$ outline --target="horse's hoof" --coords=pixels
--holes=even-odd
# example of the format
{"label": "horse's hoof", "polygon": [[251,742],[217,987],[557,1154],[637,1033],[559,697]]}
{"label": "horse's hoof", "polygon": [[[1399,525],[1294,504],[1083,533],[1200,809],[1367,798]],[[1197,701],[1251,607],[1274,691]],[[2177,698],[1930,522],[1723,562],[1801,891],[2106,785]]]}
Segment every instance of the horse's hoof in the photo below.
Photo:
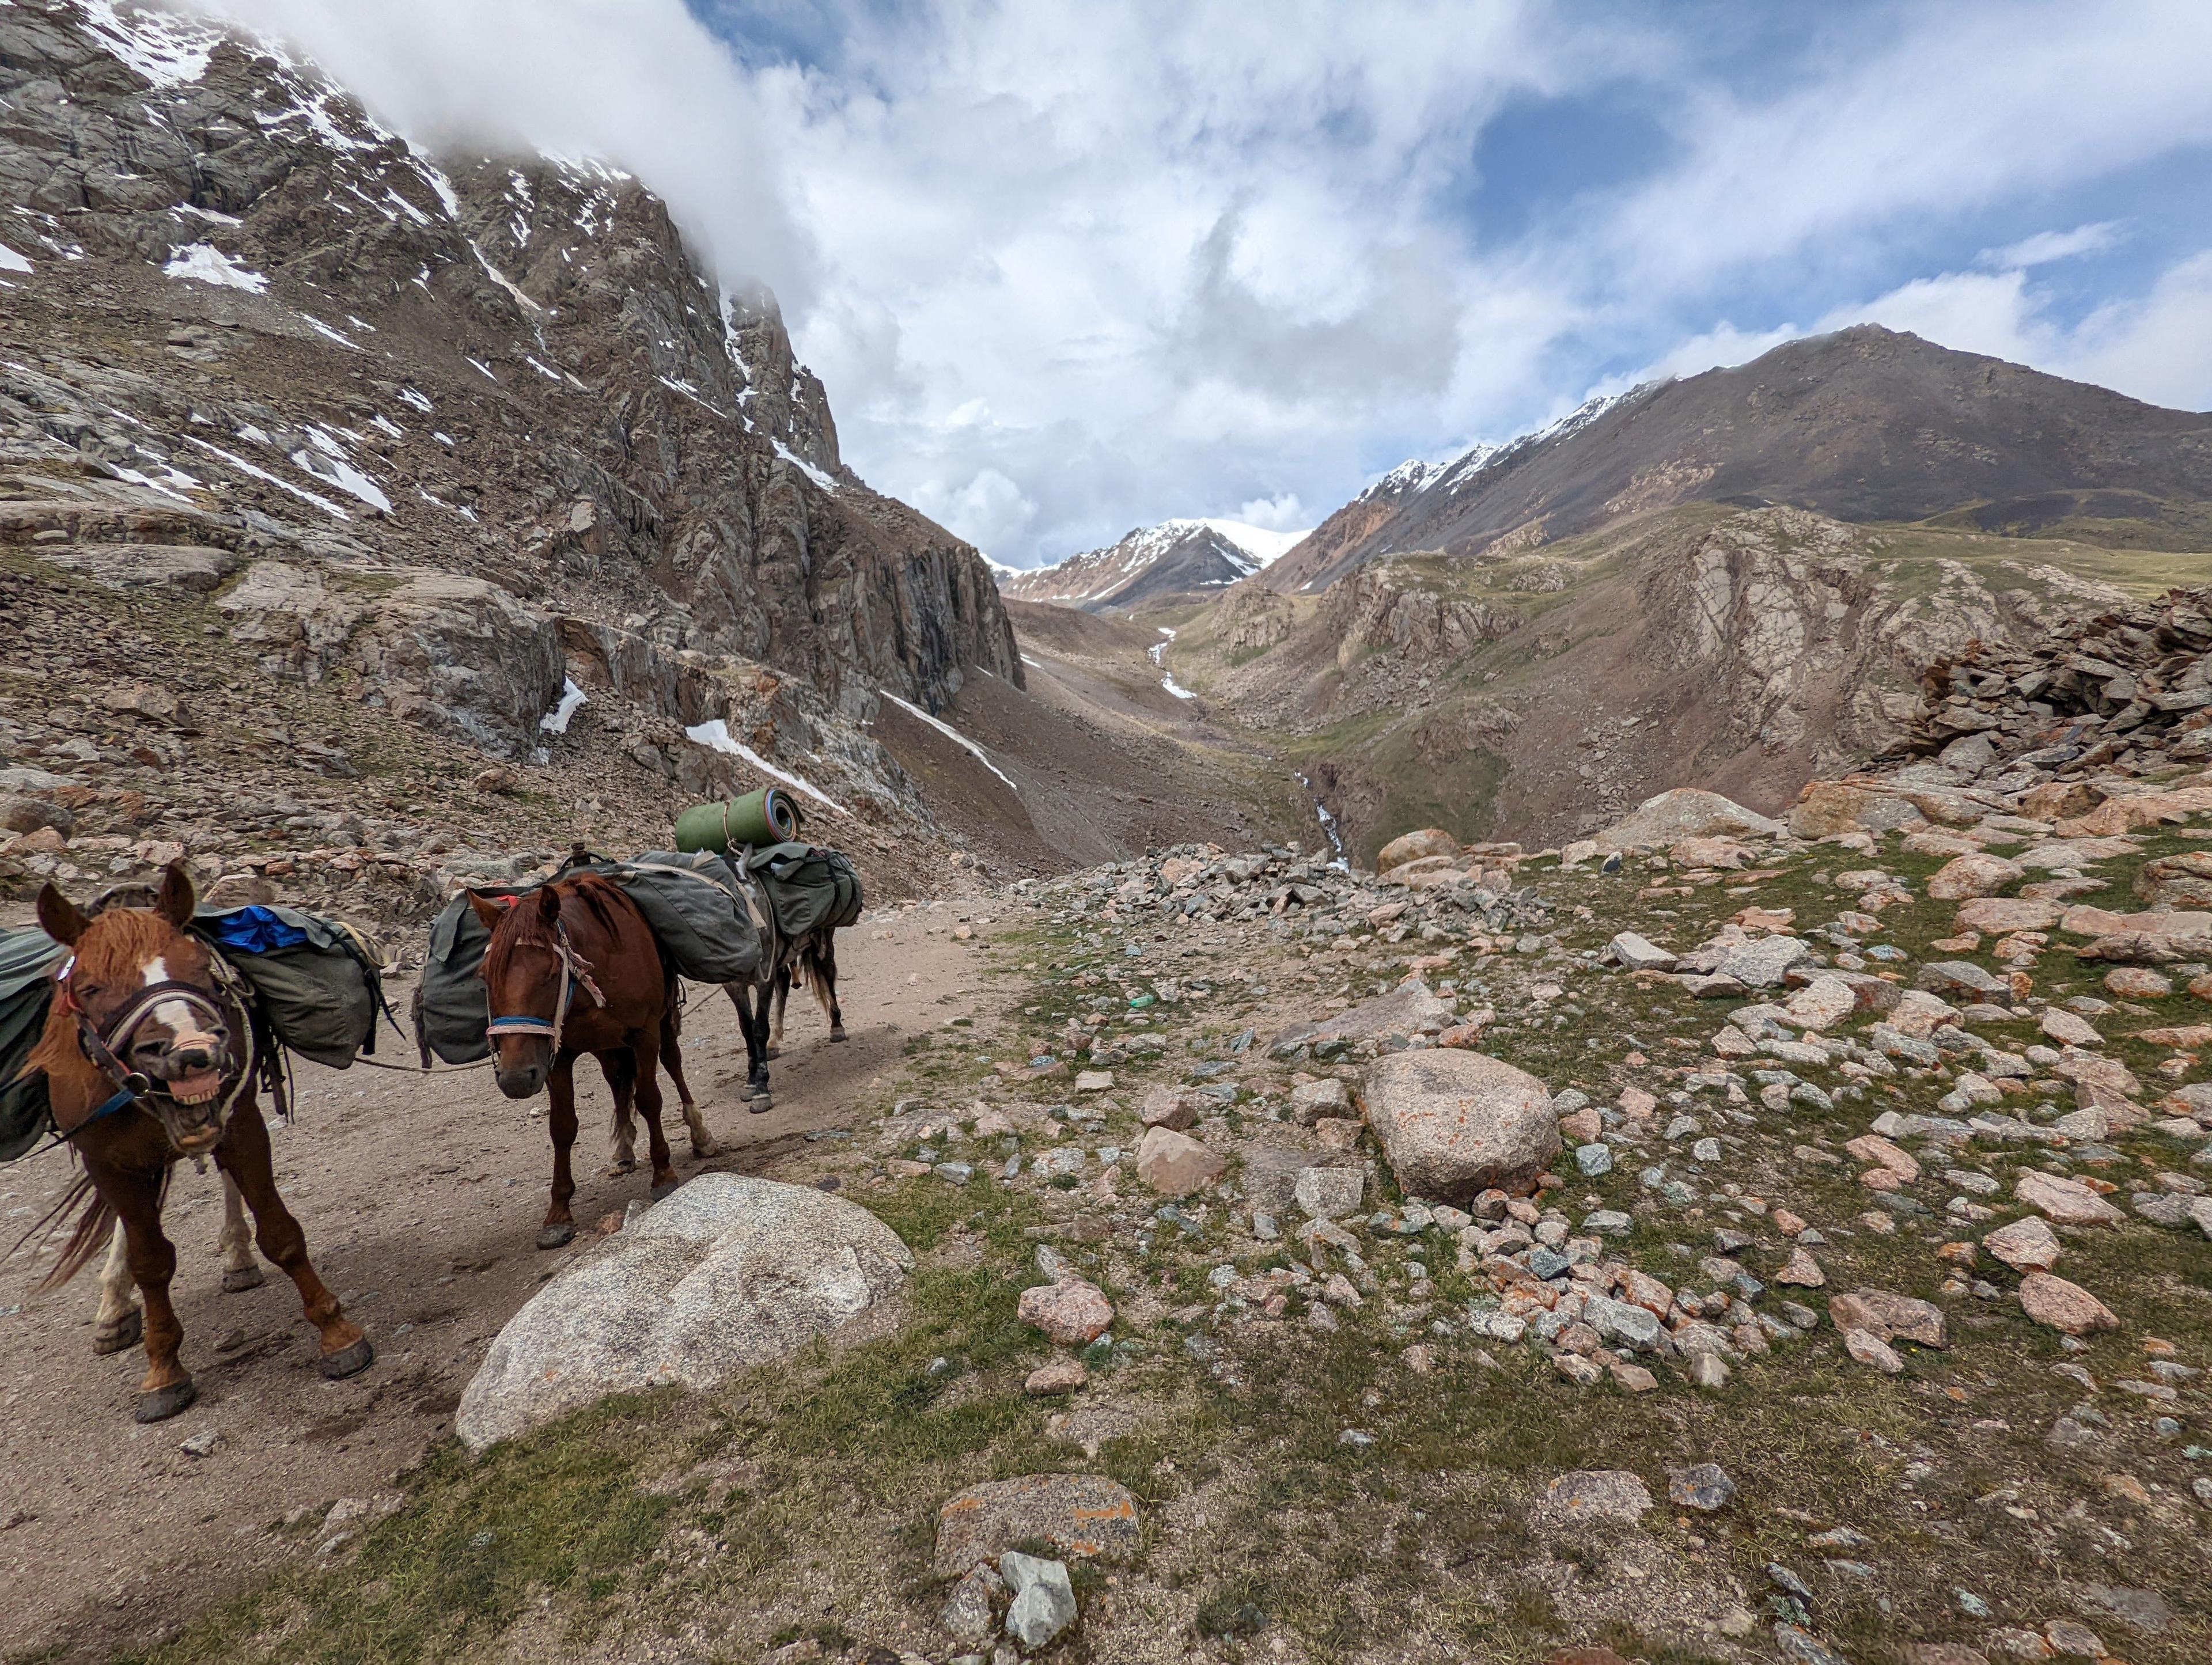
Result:
{"label": "horse's hoof", "polygon": [[652,1186],[649,1197],[655,1202],[664,1200],[676,1192],[682,1182],[672,1179],[667,1182]]}
{"label": "horse's hoof", "polygon": [[618,1159],[612,1162],[605,1171],[606,1177],[617,1177],[626,1176],[635,1171],[637,1164],[634,1159]]}
{"label": "horse's hoof", "polygon": [[692,1145],[692,1155],[696,1160],[706,1160],[718,1155],[720,1148],[716,1141],[709,1139],[702,1141],[695,1141]]}
{"label": "horse's hoof", "polygon": [[368,1337],[364,1334],[354,1343],[337,1352],[323,1354],[319,1363],[321,1374],[327,1379],[335,1381],[349,1378],[366,1370],[374,1360],[374,1350]]}
{"label": "horse's hoof", "polygon": [[775,1060],[781,1056],[781,1048],[779,1045],[771,1044],[765,1048],[763,1055],[768,1060]]}
{"label": "horse's hoof", "polygon": [[112,1323],[105,1323],[96,1326],[94,1346],[95,1354],[104,1356],[123,1352],[138,1344],[143,1338],[143,1312],[138,1308],[131,1308],[122,1317]]}
{"label": "horse's hoof", "polygon": [[134,1419],[140,1424],[152,1424],[173,1418],[190,1407],[197,1401],[197,1388],[190,1377],[180,1382],[140,1395],[134,1412]]}
{"label": "horse's hoof", "polygon": [[554,1249],[565,1246],[574,1240],[576,1230],[572,1221],[547,1224],[542,1228],[536,1239],[536,1246],[542,1250]]}
{"label": "horse's hoof", "polygon": [[243,1292],[260,1286],[265,1282],[265,1275],[258,1265],[227,1269],[222,1276],[221,1286],[223,1292],[229,1293]]}
{"label": "horse's hoof", "polygon": [[751,1100],[748,1105],[748,1109],[751,1114],[763,1114],[770,1111],[773,1108],[772,1097],[766,1092],[763,1092]]}
{"label": "horse's hoof", "polygon": [[832,1043],[845,1042],[848,1037],[844,1029],[840,1025],[831,1030],[829,1038]]}

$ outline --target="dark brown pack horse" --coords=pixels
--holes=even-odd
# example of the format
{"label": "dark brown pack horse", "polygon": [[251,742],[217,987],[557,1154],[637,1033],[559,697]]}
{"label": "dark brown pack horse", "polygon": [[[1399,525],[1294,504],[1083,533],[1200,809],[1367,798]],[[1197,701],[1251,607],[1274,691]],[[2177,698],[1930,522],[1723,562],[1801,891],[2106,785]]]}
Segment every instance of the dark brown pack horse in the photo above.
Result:
{"label": "dark brown pack horse", "polygon": [[[111,908],[88,917],[49,883],[37,898],[38,921],[49,935],[74,951],[60,969],[44,1034],[28,1062],[46,1074],[54,1125],[86,1170],[56,1212],[93,1194],[44,1287],[63,1284],[105,1246],[119,1219],[127,1268],[142,1297],[147,1369],[135,1413],[138,1422],[157,1422],[188,1408],[198,1391],[178,1358],[184,1333],[168,1296],[177,1257],[161,1225],[169,1172],[180,1158],[212,1158],[252,1210],[260,1252],[291,1277],[319,1338],[322,1373],[334,1380],[356,1375],[374,1362],[373,1346],[313,1269],[301,1226],[283,1204],[273,1176],[269,1136],[255,1097],[256,1042],[250,1015],[220,959],[183,929],[195,909],[193,886],[179,864],[166,868],[151,908]],[[130,1343],[125,1330],[112,1351]]]}
{"label": "dark brown pack horse", "polygon": [[655,1073],[656,1060],[667,1067],[688,1111],[692,1100],[681,1073],[677,1032],[677,987],[647,922],[621,888],[597,874],[580,874],[551,882],[511,901],[470,892],[471,905],[492,933],[479,972],[487,986],[489,1039],[498,1085],[510,1098],[528,1098],[543,1088],[549,1092],[555,1162],[549,1209],[537,1241],[541,1249],[557,1248],[573,1240],[571,1150],[578,1128],[572,1068],[579,1054],[596,1056],[614,1101],[614,1126],[627,1130],[634,1103],[648,1125],[653,1198],[666,1197],[678,1184],[660,1121],[662,1097]]}

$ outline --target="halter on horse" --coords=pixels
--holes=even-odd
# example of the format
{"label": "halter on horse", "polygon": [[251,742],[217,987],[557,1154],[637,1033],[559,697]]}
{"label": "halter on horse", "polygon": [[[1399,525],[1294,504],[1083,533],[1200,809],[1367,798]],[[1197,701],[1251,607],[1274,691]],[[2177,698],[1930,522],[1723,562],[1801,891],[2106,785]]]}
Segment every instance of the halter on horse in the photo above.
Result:
{"label": "halter on horse", "polygon": [[110,906],[86,915],[50,883],[37,898],[40,925],[73,952],[57,976],[57,993],[31,1063],[46,1073],[54,1126],[82,1162],[86,1174],[56,1208],[58,1214],[94,1193],[46,1282],[61,1283],[92,1257],[119,1218],[130,1278],[139,1289],[148,1368],[136,1414],[142,1423],[175,1415],[193,1401],[196,1389],[178,1356],[184,1333],[168,1294],[176,1256],[161,1226],[168,1174],[179,1157],[214,1159],[252,1211],[259,1250],[294,1279],[306,1316],[319,1331],[323,1374],[337,1380],[368,1367],[374,1350],[312,1268],[302,1231],[278,1194],[253,1081],[276,1066],[276,1048],[256,1037],[254,1012],[221,956],[188,933],[196,898],[182,865],[171,864],[148,908]]}

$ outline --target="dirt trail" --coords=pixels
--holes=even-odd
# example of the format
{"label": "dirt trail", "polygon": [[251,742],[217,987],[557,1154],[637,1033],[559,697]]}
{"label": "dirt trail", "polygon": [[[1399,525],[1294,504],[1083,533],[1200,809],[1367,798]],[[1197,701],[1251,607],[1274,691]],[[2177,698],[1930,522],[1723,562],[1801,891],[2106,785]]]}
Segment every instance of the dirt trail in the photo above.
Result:
{"label": "dirt trail", "polygon": [[[301,1066],[299,1124],[275,1133],[278,1178],[319,1271],[377,1344],[377,1364],[351,1382],[324,1382],[292,1285],[272,1269],[260,1289],[222,1295],[215,1243],[222,1213],[216,1176],[179,1169],[167,1218],[180,1261],[173,1291],[200,1401],[177,1419],[143,1428],[131,1420],[143,1352],[95,1358],[90,1342],[98,1291],[91,1272],[55,1294],[31,1293],[45,1265],[20,1254],[0,1266],[0,1655],[67,1644],[66,1658],[149,1643],[180,1618],[288,1556],[313,1554],[308,1539],[270,1533],[291,1511],[393,1490],[396,1477],[448,1430],[460,1394],[495,1333],[538,1285],[592,1240],[592,1224],[648,1195],[648,1174],[607,1176],[608,1095],[592,1065],[579,1069],[578,1245],[552,1255],[533,1249],[551,1169],[543,1101],[508,1102],[483,1070],[439,1077]],[[691,1159],[671,1094],[667,1120],[678,1171],[776,1172],[817,1128],[860,1125],[908,1036],[981,1010],[969,944],[951,935],[968,905],[947,902],[876,910],[840,938],[841,998],[851,1042],[834,1048],[812,997],[793,994],[770,1113],[751,1115],[736,1096],[745,1066],[733,1010],[717,989],[692,987],[684,1032],[686,1075],[723,1152],[703,1163]],[[0,1170],[0,1224],[10,1243],[42,1212],[69,1172],[58,1153]],[[221,1440],[209,1456],[187,1455],[180,1443],[211,1429]],[[413,1054],[386,1030],[379,1055],[393,1062]],[[394,980],[393,1005],[404,1012],[410,987]]]}

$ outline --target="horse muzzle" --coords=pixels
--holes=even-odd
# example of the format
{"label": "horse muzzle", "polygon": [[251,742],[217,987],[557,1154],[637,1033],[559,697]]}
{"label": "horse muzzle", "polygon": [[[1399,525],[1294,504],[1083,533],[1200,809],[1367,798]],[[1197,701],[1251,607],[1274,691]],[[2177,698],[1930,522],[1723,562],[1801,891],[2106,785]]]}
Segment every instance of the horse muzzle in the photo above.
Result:
{"label": "horse muzzle", "polygon": [[513,1067],[501,1066],[495,1068],[495,1079],[504,1096],[519,1100],[532,1097],[544,1087],[549,1071],[544,1063],[534,1061]]}

